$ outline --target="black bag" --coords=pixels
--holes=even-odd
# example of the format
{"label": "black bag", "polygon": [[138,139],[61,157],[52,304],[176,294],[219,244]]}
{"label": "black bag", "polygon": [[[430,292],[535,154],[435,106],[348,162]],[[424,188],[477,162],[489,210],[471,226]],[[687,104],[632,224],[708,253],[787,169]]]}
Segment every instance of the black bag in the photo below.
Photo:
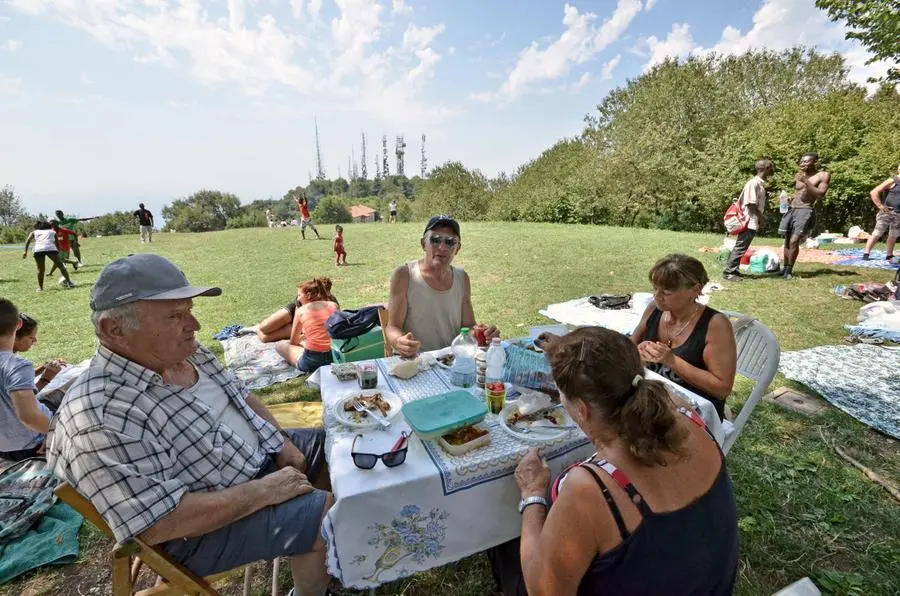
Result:
{"label": "black bag", "polygon": [[349,339],[363,335],[379,324],[378,306],[367,306],[357,310],[342,310],[336,311],[326,320],[325,327],[330,337],[334,339]]}
{"label": "black bag", "polygon": [[899,267],[895,276],[894,282],[896,286],[895,293],[895,298],[896,300],[900,300],[900,269]]}
{"label": "black bag", "polygon": [[589,303],[600,309],[611,309],[615,310],[628,308],[632,295],[630,294],[618,296],[614,295],[605,294],[598,296],[590,296],[588,299]]}

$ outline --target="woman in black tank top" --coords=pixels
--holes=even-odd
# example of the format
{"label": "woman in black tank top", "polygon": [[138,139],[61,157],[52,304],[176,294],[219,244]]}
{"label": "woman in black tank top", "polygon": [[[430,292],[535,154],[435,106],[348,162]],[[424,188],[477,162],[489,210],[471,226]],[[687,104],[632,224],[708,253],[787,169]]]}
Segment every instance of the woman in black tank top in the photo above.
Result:
{"label": "woman in black tank top", "polygon": [[673,254],[663,258],[652,269],[649,276],[655,292],[655,300],[646,310],[640,323],[632,336],[646,367],[712,402],[720,418],[724,418],[725,400],[732,390],[736,368],[737,353],[732,327],[727,318],[716,311],[697,302],[703,286],[709,281],[702,263],[687,255]]}
{"label": "woman in black tank top", "polygon": [[504,595],[565,595],[594,596],[613,595],[727,595],[733,592],[739,555],[736,505],[724,457],[699,416],[688,405],[676,403],[663,382],[646,379],[638,349],[627,337],[600,327],[587,327],[548,342],[545,351],[565,409],[598,450],[590,459],[567,469],[552,483],[549,470],[533,448],[519,463],[515,474],[522,498],[519,511],[523,514],[521,539],[488,551],[493,569]]}

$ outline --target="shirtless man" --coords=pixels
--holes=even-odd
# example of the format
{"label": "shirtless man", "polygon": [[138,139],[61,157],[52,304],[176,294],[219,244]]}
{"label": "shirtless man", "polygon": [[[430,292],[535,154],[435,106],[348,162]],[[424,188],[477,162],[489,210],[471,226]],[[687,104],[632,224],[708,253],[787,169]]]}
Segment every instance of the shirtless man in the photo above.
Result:
{"label": "shirtless man", "polygon": [[788,212],[783,216],[779,228],[779,234],[785,235],[783,277],[787,280],[792,278],[792,270],[798,256],[801,242],[811,234],[815,226],[816,218],[814,207],[816,203],[825,196],[830,182],[830,173],[817,171],[818,153],[805,153],[799,161],[799,170],[795,176],[795,193]]}

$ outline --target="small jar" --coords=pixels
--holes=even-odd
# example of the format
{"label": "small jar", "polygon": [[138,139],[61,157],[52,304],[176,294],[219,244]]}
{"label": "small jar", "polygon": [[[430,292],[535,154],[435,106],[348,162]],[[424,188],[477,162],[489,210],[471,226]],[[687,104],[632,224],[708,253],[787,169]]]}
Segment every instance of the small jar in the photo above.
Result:
{"label": "small jar", "polygon": [[475,382],[477,387],[483,389],[485,385],[486,359],[486,350],[482,349],[478,349],[474,357],[476,365],[476,378]]}
{"label": "small jar", "polygon": [[376,389],[378,382],[378,374],[374,364],[372,363],[365,363],[358,366],[358,381],[361,389]]}

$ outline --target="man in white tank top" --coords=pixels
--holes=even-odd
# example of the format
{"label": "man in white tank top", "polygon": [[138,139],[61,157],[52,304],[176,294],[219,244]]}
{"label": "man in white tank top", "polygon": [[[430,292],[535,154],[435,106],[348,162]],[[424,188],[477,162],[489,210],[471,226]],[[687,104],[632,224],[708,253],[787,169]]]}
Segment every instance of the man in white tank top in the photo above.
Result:
{"label": "man in white tank top", "polygon": [[[408,357],[414,357],[418,352],[440,349],[449,345],[462,327],[475,327],[476,321],[471,299],[471,289],[469,277],[461,268],[453,267],[452,263],[461,246],[459,223],[450,216],[440,215],[431,218],[426,226],[420,243],[425,253],[421,259],[398,266],[392,274],[388,325],[384,335],[396,353]],[[490,325],[484,333],[488,341],[500,335],[496,327]]]}

